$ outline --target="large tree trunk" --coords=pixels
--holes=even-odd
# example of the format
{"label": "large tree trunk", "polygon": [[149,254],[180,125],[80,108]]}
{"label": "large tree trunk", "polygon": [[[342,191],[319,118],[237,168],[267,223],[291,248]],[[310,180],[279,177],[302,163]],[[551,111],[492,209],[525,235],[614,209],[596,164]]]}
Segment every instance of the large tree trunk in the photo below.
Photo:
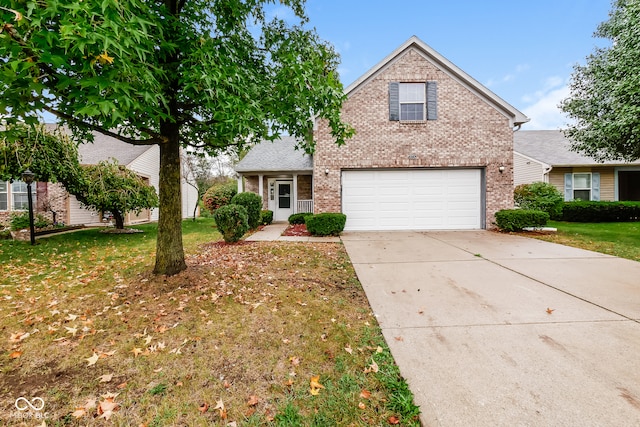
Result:
{"label": "large tree trunk", "polygon": [[121,212],[115,209],[112,209],[111,211],[113,215],[115,222],[115,228],[118,229],[124,229],[124,220],[123,216]]}
{"label": "large tree trunk", "polygon": [[181,224],[182,220],[181,209],[181,172],[179,136],[177,126],[168,123],[166,131],[161,133],[169,138],[168,142],[160,144],[160,168],[159,197],[160,201],[156,257],[154,273],[159,274],[174,275],[186,269],[182,238]]}

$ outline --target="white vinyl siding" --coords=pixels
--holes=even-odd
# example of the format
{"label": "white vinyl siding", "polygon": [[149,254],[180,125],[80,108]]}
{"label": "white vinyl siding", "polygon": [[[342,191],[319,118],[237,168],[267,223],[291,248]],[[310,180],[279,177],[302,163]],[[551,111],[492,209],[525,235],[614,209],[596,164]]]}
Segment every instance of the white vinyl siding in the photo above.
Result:
{"label": "white vinyl siding", "polygon": [[[158,146],[154,145],[131,162],[127,167],[143,177],[149,179],[149,184],[155,187],[157,193],[159,190],[159,172],[160,150]],[[151,210],[150,216],[150,220],[154,221],[158,221],[158,209],[156,208]]]}
{"label": "white vinyl siding", "polygon": [[482,229],[481,218],[482,207],[481,186],[481,171],[477,169],[448,169],[436,170],[414,169],[394,170],[346,171],[342,172],[342,210],[347,216],[346,230],[428,230],[451,229]]}
{"label": "white vinyl siding", "polygon": [[543,165],[539,162],[528,158],[517,153],[514,153],[514,185],[529,184],[535,182],[547,182],[548,178],[545,177]]}

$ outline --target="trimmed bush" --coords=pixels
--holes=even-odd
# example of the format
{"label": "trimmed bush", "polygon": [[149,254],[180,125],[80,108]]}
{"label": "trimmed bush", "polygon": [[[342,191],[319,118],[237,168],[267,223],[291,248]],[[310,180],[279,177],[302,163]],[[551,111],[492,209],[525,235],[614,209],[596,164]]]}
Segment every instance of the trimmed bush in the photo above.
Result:
{"label": "trimmed bush", "polygon": [[206,191],[202,198],[203,205],[208,211],[212,213],[219,208],[230,203],[231,199],[237,194],[237,183],[232,181],[222,184],[218,184],[211,187]]}
{"label": "trimmed bush", "polygon": [[617,222],[640,221],[640,202],[614,202],[592,201],[572,201],[564,203],[561,220],[571,222]]}
{"label": "trimmed bush", "polygon": [[538,210],[547,212],[552,219],[557,219],[561,217],[564,203],[563,195],[558,191],[556,187],[548,183],[540,182],[536,182],[529,184],[522,184],[515,187],[514,194],[514,201],[521,209],[528,210]]}
{"label": "trimmed bush", "polygon": [[248,217],[246,208],[244,206],[232,204],[228,204],[217,209],[213,215],[219,231],[222,235],[225,242],[230,243],[237,242],[248,230]]}
{"label": "trimmed bush", "polygon": [[296,213],[289,216],[288,219],[289,224],[305,224],[306,218],[314,215],[312,214],[314,213],[307,212],[305,213]]}
{"label": "trimmed bush", "polygon": [[550,217],[548,213],[538,210],[510,209],[512,210],[503,210],[496,212],[495,216],[496,220],[496,225],[501,229],[505,231],[520,231],[526,227],[542,227],[546,225]]}
{"label": "trimmed bush", "polygon": [[260,223],[263,225],[268,225],[272,223],[273,221],[273,211],[269,210],[262,210],[261,213],[261,218]]}
{"label": "trimmed bush", "polygon": [[255,193],[249,192],[243,192],[237,194],[232,198],[230,203],[233,204],[244,206],[247,211],[248,217],[248,224],[250,229],[255,229],[260,225],[262,206],[262,198]]}
{"label": "trimmed bush", "polygon": [[320,213],[320,214],[309,216],[305,218],[305,222],[307,229],[312,235],[323,236],[332,235],[337,236],[343,231],[346,223],[346,215],[339,213]]}

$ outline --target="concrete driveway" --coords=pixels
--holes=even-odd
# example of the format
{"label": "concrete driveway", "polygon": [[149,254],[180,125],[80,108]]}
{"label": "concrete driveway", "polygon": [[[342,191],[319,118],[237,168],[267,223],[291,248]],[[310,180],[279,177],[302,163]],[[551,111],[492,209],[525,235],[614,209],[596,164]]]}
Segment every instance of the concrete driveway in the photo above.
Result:
{"label": "concrete driveway", "polygon": [[640,426],[640,263],[592,252],[525,238],[485,231],[453,232],[345,232],[342,239],[401,372],[408,382],[422,411],[421,419],[424,426],[581,426]]}

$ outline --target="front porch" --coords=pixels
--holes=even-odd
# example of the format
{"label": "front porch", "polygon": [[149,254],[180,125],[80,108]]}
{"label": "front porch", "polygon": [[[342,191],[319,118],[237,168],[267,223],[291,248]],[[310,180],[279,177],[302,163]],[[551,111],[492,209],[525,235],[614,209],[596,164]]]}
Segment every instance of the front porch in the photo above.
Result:
{"label": "front porch", "polygon": [[274,173],[268,174],[240,174],[238,180],[238,192],[249,191],[258,194],[263,199],[263,209],[267,209],[274,212],[274,221],[286,221],[291,214],[309,212],[313,213],[314,207],[312,188],[312,175],[308,173]]}

